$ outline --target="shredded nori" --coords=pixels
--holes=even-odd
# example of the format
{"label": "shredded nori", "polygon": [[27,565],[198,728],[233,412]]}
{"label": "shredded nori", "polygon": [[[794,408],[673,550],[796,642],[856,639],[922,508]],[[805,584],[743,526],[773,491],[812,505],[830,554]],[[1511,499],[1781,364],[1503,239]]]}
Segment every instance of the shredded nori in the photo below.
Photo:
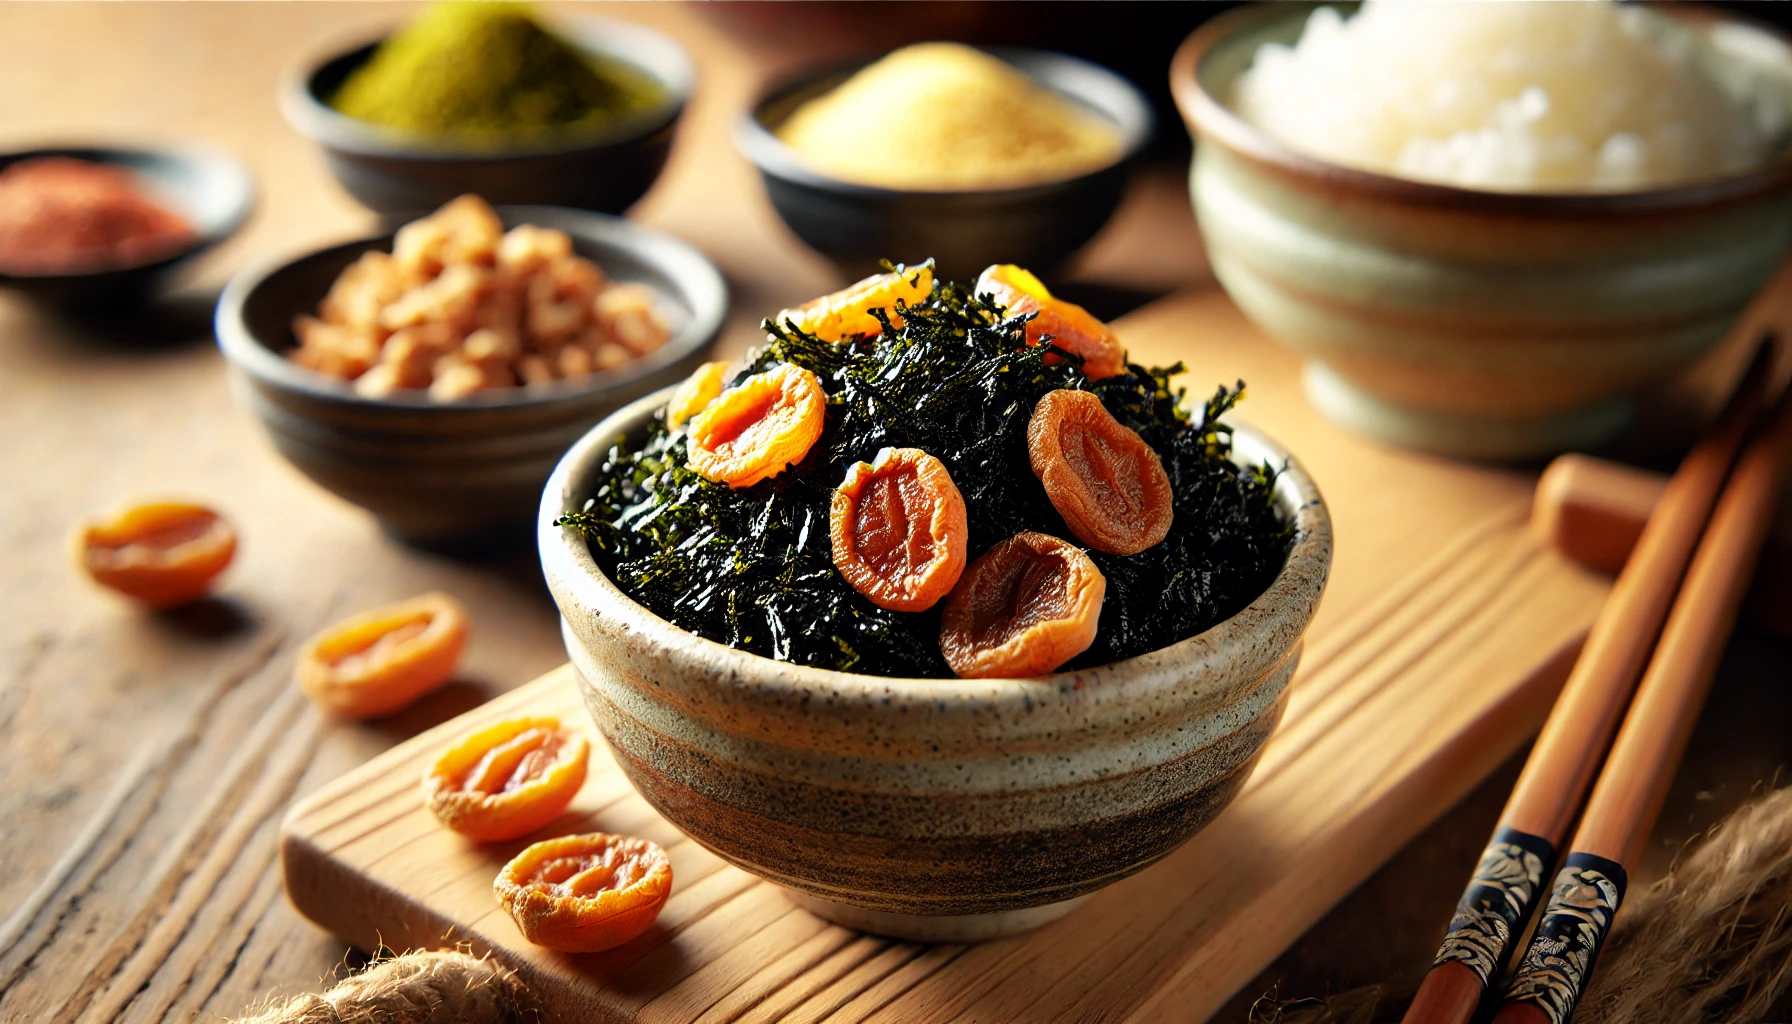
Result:
{"label": "shredded nori", "polygon": [[833,566],[829,528],[830,496],[852,462],[869,461],[884,447],[918,447],[944,462],[968,507],[970,560],[1019,531],[1032,530],[1075,541],[1030,469],[1025,428],[1038,399],[1055,389],[1091,390],[1118,421],[1138,432],[1161,457],[1175,496],[1173,523],[1166,540],[1134,556],[1088,552],[1107,580],[1097,639],[1066,668],[1099,665],[1151,651],[1197,634],[1242,609],[1266,588],[1285,562],[1291,531],[1273,508],[1274,467],[1231,462],[1231,429],[1219,418],[1244,397],[1244,385],[1220,387],[1194,419],[1169,383],[1182,364],[1089,380],[1070,352],[1024,343],[1028,315],[1014,316],[958,285],[937,281],[929,299],[915,307],[898,307],[900,327],[880,311],[881,335],[838,344],[766,320],[768,342],[734,367],[730,383],[785,362],[815,371],[829,397],[823,436],[803,461],[770,479],[739,491],[704,479],[686,467],[686,433],[655,417],[644,446],[630,451],[618,440],[599,471],[593,496],[584,508],[555,520],[585,533],[595,558],[622,590],[664,619],[712,640],[783,661],[884,676],[951,677],[939,648],[939,609],[904,614],[877,607],[853,589]]}

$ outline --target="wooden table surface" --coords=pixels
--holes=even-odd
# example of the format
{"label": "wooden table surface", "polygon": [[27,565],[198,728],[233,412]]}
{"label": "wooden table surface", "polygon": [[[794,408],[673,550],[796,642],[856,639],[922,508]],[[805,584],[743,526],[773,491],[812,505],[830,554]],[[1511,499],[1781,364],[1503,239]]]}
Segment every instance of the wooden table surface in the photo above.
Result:
{"label": "wooden table surface", "polygon": [[[269,252],[303,249],[370,230],[373,219],[333,185],[313,147],[283,124],[272,99],[278,74],[303,54],[394,20],[407,8],[384,4],[49,4],[0,4],[0,150],[59,140],[201,140],[230,149],[252,165],[261,201],[247,229],[201,262],[182,294],[100,323],[71,323],[0,293],[0,540],[9,556],[0,610],[0,1021],[185,1021],[233,1017],[264,997],[315,988],[353,956],[286,905],[274,856],[274,829],[294,799],[401,739],[538,675],[564,660],[553,612],[530,552],[470,563],[420,555],[392,543],[366,515],[320,491],[283,462],[230,394],[208,329],[212,302],[233,268]],[[750,169],[728,146],[728,126],[766,78],[853,46],[849,32],[785,38],[743,33],[741,20],[677,5],[624,5],[621,16],[665,28],[690,48],[702,79],[664,177],[632,216],[690,240],[725,271],[736,303],[721,349],[744,349],[761,314],[836,286],[837,275],[779,225]],[[1314,994],[1421,966],[1513,775],[1509,765],[1323,921],[1223,1015],[1232,1020],[1273,983],[1285,995]],[[453,592],[472,608],[475,634],[458,679],[414,708],[376,724],[341,724],[316,712],[289,679],[294,646],[341,615],[432,588]],[[243,546],[215,601],[147,616],[96,591],[70,570],[65,537],[75,520],[144,494],[189,495],[214,504],[237,523]],[[1657,861],[1785,763],[1792,752],[1786,644],[1746,634],[1736,644],[1663,823]],[[1091,294],[1146,296],[1210,285],[1178,169],[1143,174],[1117,218],[1071,275]]]}

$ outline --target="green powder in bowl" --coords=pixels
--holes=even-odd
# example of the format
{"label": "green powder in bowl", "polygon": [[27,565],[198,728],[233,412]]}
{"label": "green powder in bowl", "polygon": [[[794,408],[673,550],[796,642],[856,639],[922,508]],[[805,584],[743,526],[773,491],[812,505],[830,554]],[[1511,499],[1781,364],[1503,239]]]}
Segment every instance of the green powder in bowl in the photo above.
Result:
{"label": "green powder in bowl", "polygon": [[367,63],[354,72],[330,101],[335,110],[360,120],[410,133],[441,137],[472,146],[492,146],[572,130],[594,130],[657,106],[665,99],[665,91],[645,74],[621,61],[585,52],[541,26],[526,4],[473,0],[452,0],[432,6],[382,44]]}

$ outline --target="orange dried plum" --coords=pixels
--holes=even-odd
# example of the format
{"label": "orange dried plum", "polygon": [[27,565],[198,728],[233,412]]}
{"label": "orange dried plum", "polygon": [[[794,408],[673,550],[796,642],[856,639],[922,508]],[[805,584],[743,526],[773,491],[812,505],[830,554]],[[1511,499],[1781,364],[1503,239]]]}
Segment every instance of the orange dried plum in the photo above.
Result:
{"label": "orange dried plum", "polygon": [[299,652],[295,673],[300,688],[315,702],[338,715],[354,718],[378,717],[401,709],[449,680],[463,650],[468,632],[468,616],[460,603],[444,593],[432,592],[417,598],[365,612],[339,622],[309,640]]}
{"label": "orange dried plum", "polygon": [[941,653],[959,677],[1024,677],[1050,673],[1089,647],[1095,637],[1105,590],[1105,577],[1083,551],[1060,539],[1034,532],[1023,532],[997,544],[971,564],[944,603],[941,624]]}
{"label": "orange dried plum", "polygon": [[873,463],[855,462],[831,498],[830,525],[833,559],[843,578],[880,608],[917,613],[933,606],[953,588],[965,568],[968,527],[965,502],[942,462],[915,447],[881,450]]}
{"label": "orange dried plum", "polygon": [[728,389],[691,421],[689,432],[689,465],[692,470],[710,480],[742,489],[782,472],[788,465],[801,461],[821,435],[825,418],[826,396],[814,372],[792,364],[784,364],[749,377]]}
{"label": "orange dried plum", "polygon": [[548,824],[573,800],[585,780],[589,750],[588,740],[576,730],[566,728],[554,717],[527,717],[505,720],[473,732],[446,749],[426,771],[423,780],[424,799],[438,819],[450,829],[482,842],[519,838]]}
{"label": "orange dried plum", "polygon": [[1125,373],[1126,353],[1118,338],[1104,323],[1080,306],[1052,296],[1039,279],[1028,271],[1014,265],[992,265],[981,274],[975,286],[976,294],[988,294],[1011,315],[1033,313],[1037,315],[1025,326],[1028,344],[1037,345],[1047,341],[1084,359],[1082,371],[1093,380]]}
{"label": "orange dried plum", "polygon": [[902,321],[897,309],[897,300],[912,305],[925,300],[932,292],[933,268],[930,261],[917,266],[868,277],[842,290],[816,299],[799,307],[781,311],[773,322],[782,327],[788,321],[804,331],[827,341],[845,341],[856,337],[881,333],[881,325],[871,313],[873,309],[884,308],[893,325],[899,326]]}
{"label": "orange dried plum", "polygon": [[702,364],[684,381],[677,386],[668,402],[666,410],[667,426],[676,427],[702,412],[720,396],[723,390],[728,362],[724,361],[710,361]]}
{"label": "orange dried plum", "polygon": [[1083,391],[1057,390],[1043,396],[1029,419],[1027,437],[1031,466],[1051,501],[1077,539],[1095,549],[1114,554],[1134,555],[1164,540],[1173,519],[1173,496],[1160,457],[1136,432],[1116,421],[1095,395]]}
{"label": "orange dried plum", "polygon": [[237,544],[235,532],[221,516],[205,506],[180,502],[149,502],[126,508],[105,521],[81,524],[73,535],[77,565],[96,582],[153,608],[167,608],[203,597],[216,577],[231,563]]}
{"label": "orange dried plum", "polygon": [[589,833],[551,839],[531,845],[506,864],[494,881],[494,893],[530,943],[565,952],[595,952],[618,947],[645,932],[663,908],[672,886],[672,868],[663,849],[641,838],[603,833]]}

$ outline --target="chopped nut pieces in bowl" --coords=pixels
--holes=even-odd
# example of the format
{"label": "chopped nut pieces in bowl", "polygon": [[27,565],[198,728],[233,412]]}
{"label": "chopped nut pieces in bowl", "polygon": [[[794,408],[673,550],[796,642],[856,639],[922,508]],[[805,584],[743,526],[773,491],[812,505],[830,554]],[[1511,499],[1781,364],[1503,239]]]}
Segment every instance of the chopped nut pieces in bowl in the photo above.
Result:
{"label": "chopped nut pieces in bowl", "polygon": [[[1032,928],[1072,909],[1082,897],[1163,857],[1218,813],[1241,787],[1276,722],[1330,564],[1330,522],[1314,484],[1286,452],[1255,431],[1218,422],[1225,400],[1193,413],[1176,411],[1167,373],[1133,366],[1111,377],[1088,378],[1072,353],[1029,345],[1024,320],[938,282],[927,297],[878,307],[881,335],[811,333],[846,319],[827,302],[787,312],[761,351],[628,406],[592,430],[563,459],[543,496],[538,542],[588,708],[637,789],[684,832],[731,862],[785,887],[800,905],[845,925],[919,941],[972,941]],[[1049,410],[1059,470],[1145,499],[1110,503],[1102,524],[1123,554],[1083,546],[1029,462],[1029,426],[1040,397],[1062,391],[1096,395],[1116,423]],[[777,472],[741,484],[699,466],[694,445],[709,430],[754,449],[780,448]],[[1247,576],[1191,619],[1174,615],[1190,583],[1162,576],[1181,557]],[[1203,561],[1198,535],[1239,539],[1268,526],[1270,544],[1244,560]],[[788,441],[806,405],[807,374],[827,395],[822,432],[796,447]],[[1153,546],[1161,505],[1148,484],[1152,467],[1170,479],[1176,523]],[[1111,442],[1134,431],[1160,462]],[[783,369],[787,379],[773,392],[757,382]]]}
{"label": "chopped nut pieces in bowl", "polygon": [[388,530],[414,544],[441,549],[494,547],[524,537],[542,485],[561,453],[593,424],[629,401],[684,378],[700,363],[726,313],[726,287],[706,258],[675,238],[601,214],[550,207],[488,207],[467,197],[392,235],[354,241],[245,270],[227,287],[217,309],[217,334],[237,392],[262,421],[278,449],[314,482],[374,514]]}

